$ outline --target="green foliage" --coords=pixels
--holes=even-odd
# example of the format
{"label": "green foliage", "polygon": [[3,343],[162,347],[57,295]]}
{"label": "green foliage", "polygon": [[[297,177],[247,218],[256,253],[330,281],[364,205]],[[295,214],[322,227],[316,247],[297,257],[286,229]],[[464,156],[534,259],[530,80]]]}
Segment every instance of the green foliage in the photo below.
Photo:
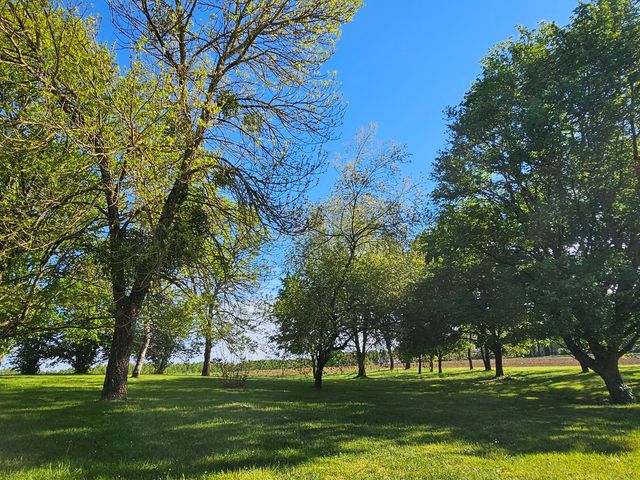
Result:
{"label": "green foliage", "polygon": [[[519,38],[498,45],[484,60],[482,73],[458,108],[450,110],[451,143],[436,165],[437,193],[447,225],[462,225],[471,233],[462,237],[463,248],[477,231],[483,232],[475,257],[486,258],[484,278],[494,278],[500,304],[523,305],[510,285],[526,284],[527,320],[538,323],[548,336],[562,336],[572,352],[605,377],[616,370],[618,357],[631,349],[640,336],[639,268],[640,250],[640,186],[637,124],[640,118],[637,54],[640,50],[640,5],[632,0],[599,0],[579,5],[566,28],[544,23],[536,30],[522,30]],[[508,305],[495,310],[510,318]],[[631,401],[623,395],[615,401]]]}
{"label": "green foliage", "polygon": [[[411,210],[408,204],[411,187],[396,176],[400,164],[406,157],[403,147],[393,144],[382,144],[375,139],[375,126],[359,131],[347,153],[353,157],[341,165],[341,175],[329,199],[319,205],[312,211],[310,232],[295,246],[292,257],[294,266],[284,279],[273,310],[278,332],[273,338],[278,348],[295,355],[309,355],[312,359],[315,373],[321,374],[322,368],[334,352],[346,347],[350,341],[362,358],[365,354],[372,335],[384,329],[389,334],[386,323],[391,321],[399,294],[411,277],[410,260],[405,257],[403,243],[410,225]],[[384,283],[393,281],[393,289]]]}

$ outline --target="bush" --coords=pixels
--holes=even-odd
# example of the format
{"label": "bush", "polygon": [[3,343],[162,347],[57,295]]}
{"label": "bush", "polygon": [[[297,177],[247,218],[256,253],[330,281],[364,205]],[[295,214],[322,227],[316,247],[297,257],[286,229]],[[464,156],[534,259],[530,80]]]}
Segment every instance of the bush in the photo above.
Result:
{"label": "bush", "polygon": [[249,367],[248,363],[244,361],[241,361],[237,363],[227,362],[221,362],[218,364],[221,375],[223,388],[243,388],[249,375]]}

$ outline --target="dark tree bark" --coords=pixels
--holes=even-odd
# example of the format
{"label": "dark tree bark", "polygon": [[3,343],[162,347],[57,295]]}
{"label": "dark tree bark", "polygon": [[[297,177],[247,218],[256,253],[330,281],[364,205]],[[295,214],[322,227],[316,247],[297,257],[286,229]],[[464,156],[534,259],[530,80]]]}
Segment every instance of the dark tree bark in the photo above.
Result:
{"label": "dark tree bark", "polygon": [[[610,347],[608,350],[604,348],[594,339],[589,339],[589,345],[594,357],[589,356],[579,343],[569,336],[564,336],[563,339],[569,349],[580,364],[585,366],[597,373],[604,381],[610,396],[610,400],[612,404],[626,404],[635,403],[635,397],[632,390],[624,381],[619,370],[619,358],[625,351],[619,352],[617,348]],[[630,342],[628,346],[630,349],[634,342]]]}
{"label": "dark tree bark", "polygon": [[136,309],[130,308],[116,308],[116,322],[103,386],[102,395],[102,400],[126,400],[128,391],[127,380],[132,347],[134,338],[135,326],[140,311]]}
{"label": "dark tree bark", "polygon": [[469,369],[472,370],[474,369],[473,361],[471,353],[471,348],[468,348],[467,350],[467,354],[469,366]]}
{"label": "dark tree bark", "polygon": [[581,368],[581,373],[585,374],[589,373],[589,367],[583,362],[581,362],[579,361]]}
{"label": "dark tree bark", "polygon": [[358,355],[357,353],[358,369],[357,378],[365,378],[367,377],[366,372],[366,357],[364,353],[359,353]]}
{"label": "dark tree bark", "polygon": [[440,376],[443,372],[442,365],[442,354],[440,353],[437,354],[438,368],[438,373]]}
{"label": "dark tree bark", "polygon": [[324,351],[319,353],[312,357],[312,365],[314,381],[314,387],[318,389],[322,388],[323,371],[331,356],[331,351]]}
{"label": "dark tree bark", "polygon": [[422,353],[418,358],[418,373],[421,374],[422,374]]}
{"label": "dark tree bark", "polygon": [[480,351],[484,366],[484,370],[487,371],[491,371],[492,369],[490,356],[489,349],[485,346],[481,345],[480,347]]}
{"label": "dark tree bark", "polygon": [[212,343],[211,335],[207,335],[205,339],[205,345],[203,359],[203,365],[202,369],[201,376],[210,376],[211,359]]}
{"label": "dark tree bark", "polygon": [[389,359],[390,369],[392,372],[394,369],[394,359],[392,347],[392,341],[390,337],[391,336],[385,335],[385,343],[388,356]]}
{"label": "dark tree bark", "polygon": [[[366,378],[366,348],[368,336],[366,330],[360,332],[356,331],[353,338],[356,351],[356,357],[358,365],[358,373],[356,378]],[[360,334],[362,334],[362,342],[360,342]]]}
{"label": "dark tree bark", "polygon": [[501,343],[497,342],[491,346],[491,350],[494,354],[495,362],[495,378],[498,378],[504,376],[503,365],[503,347]]}
{"label": "dark tree bark", "polygon": [[431,373],[433,373],[434,369],[434,357],[435,356],[431,355],[429,357],[429,368]]}
{"label": "dark tree bark", "polygon": [[407,370],[411,368],[411,362],[404,362],[404,369]]}
{"label": "dark tree bark", "polygon": [[610,395],[611,403],[614,404],[626,404],[635,403],[635,398],[632,389],[624,382],[619,370],[618,360],[617,355],[611,357],[608,362],[607,360],[599,371],[596,371],[604,380]]}
{"label": "dark tree bark", "polygon": [[150,326],[148,322],[144,326],[144,335],[142,344],[138,353],[135,366],[132,375],[133,378],[139,378],[143,367],[147,351],[151,340]]}

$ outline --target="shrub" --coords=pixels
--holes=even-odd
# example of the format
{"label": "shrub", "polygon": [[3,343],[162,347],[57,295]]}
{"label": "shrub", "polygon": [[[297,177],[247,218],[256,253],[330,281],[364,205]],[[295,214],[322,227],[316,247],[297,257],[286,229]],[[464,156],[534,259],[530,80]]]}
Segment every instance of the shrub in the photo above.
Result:
{"label": "shrub", "polygon": [[243,388],[249,375],[249,364],[245,361],[240,361],[236,363],[223,361],[218,364],[221,375],[223,388]]}

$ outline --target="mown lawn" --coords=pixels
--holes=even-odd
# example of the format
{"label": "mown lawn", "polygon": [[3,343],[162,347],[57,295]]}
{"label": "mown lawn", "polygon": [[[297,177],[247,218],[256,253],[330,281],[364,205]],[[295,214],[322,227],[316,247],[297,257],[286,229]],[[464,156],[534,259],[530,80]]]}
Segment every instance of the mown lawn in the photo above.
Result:
{"label": "mown lawn", "polygon": [[[511,378],[496,383],[482,371],[451,370],[442,377],[429,373],[420,377],[414,372],[377,372],[369,380],[357,380],[345,375],[328,377],[323,391],[312,390],[309,378],[270,378],[249,380],[245,389],[223,389],[215,378],[149,376],[130,383],[130,401],[113,405],[97,401],[103,377],[93,376],[0,377],[0,478],[23,479],[216,478],[261,479],[486,479],[507,478],[530,479],[640,479],[640,406],[603,406],[604,392],[599,378],[578,374],[577,368],[510,368]],[[626,367],[623,372],[631,385],[640,392],[640,367]]]}

